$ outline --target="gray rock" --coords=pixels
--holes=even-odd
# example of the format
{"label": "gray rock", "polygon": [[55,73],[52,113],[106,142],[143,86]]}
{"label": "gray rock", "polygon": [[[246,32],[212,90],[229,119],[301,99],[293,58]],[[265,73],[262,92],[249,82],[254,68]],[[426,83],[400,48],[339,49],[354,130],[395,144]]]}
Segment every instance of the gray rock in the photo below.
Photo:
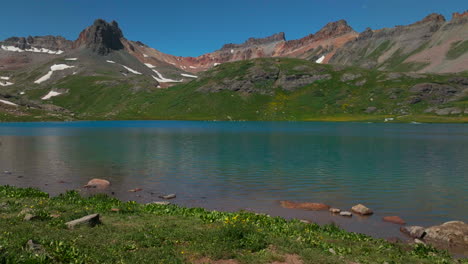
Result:
{"label": "gray rock", "polygon": [[282,87],[285,90],[292,91],[298,88],[311,84],[316,81],[323,80],[327,80],[331,79],[331,75],[329,74],[319,74],[315,75],[289,75],[281,76],[278,80],[278,85]]}
{"label": "gray rock", "polygon": [[451,107],[449,108],[445,108],[436,110],[435,113],[438,115],[446,115],[455,114],[459,114],[461,113],[461,109],[457,107]]}
{"label": "gray rock", "polygon": [[26,249],[29,251],[31,251],[37,254],[45,253],[45,250],[43,246],[37,243],[36,243],[32,240],[28,240],[26,244]]}
{"label": "gray rock", "polygon": [[414,243],[416,244],[420,244],[425,245],[425,243],[421,240],[416,238],[415,240],[414,238]]}
{"label": "gray rock", "polygon": [[332,248],[331,248],[328,250],[331,254],[336,255],[336,251]]}
{"label": "gray rock", "polygon": [[24,215],[23,220],[25,221],[29,221],[34,220],[38,218],[38,216],[28,213]]}
{"label": "gray rock", "polygon": [[166,199],[172,199],[176,198],[176,194],[167,194],[169,195],[165,195],[159,196],[159,198]]}
{"label": "gray rock", "polygon": [[464,111],[464,114],[468,114],[468,109],[467,107]]}
{"label": "gray rock", "polygon": [[468,224],[461,221],[450,221],[438,226],[428,227],[430,228],[425,229],[426,235],[425,240],[429,242],[433,242],[437,244],[442,244],[446,246],[463,246],[468,248]]}
{"label": "gray rock", "polygon": [[21,217],[27,214],[32,214],[33,210],[34,209],[29,208],[26,208],[22,209],[18,215],[20,217]]}
{"label": "gray rock", "polygon": [[354,80],[361,77],[362,75],[360,74],[346,73],[344,74],[343,74],[340,80],[343,82],[350,81]]}
{"label": "gray rock", "polygon": [[400,231],[405,234],[409,235],[410,237],[415,238],[422,239],[426,234],[425,230],[423,227],[419,226],[402,226],[404,227],[400,227]]}
{"label": "gray rock", "polygon": [[337,208],[331,208],[328,210],[332,213],[337,214],[341,212],[341,210]]}
{"label": "gray rock", "polygon": [[367,83],[367,80],[365,79],[362,80],[355,83],[356,86],[362,86]]}
{"label": "gray rock", "polygon": [[377,107],[370,106],[372,107],[369,107],[363,112],[368,113],[372,113],[376,111],[377,109]]}
{"label": "gray rock", "polygon": [[66,224],[69,229],[71,229],[79,225],[81,225],[85,224],[90,226],[93,227],[99,224],[101,224],[101,222],[99,218],[101,216],[98,214],[93,214],[86,216],[66,223]]}
{"label": "gray rock", "polygon": [[359,204],[352,207],[351,210],[352,211],[355,213],[362,215],[369,215],[373,214],[373,211],[365,206],[361,204]]}
{"label": "gray rock", "polygon": [[352,215],[352,213],[348,211],[341,211],[339,214],[342,216],[351,217]]}

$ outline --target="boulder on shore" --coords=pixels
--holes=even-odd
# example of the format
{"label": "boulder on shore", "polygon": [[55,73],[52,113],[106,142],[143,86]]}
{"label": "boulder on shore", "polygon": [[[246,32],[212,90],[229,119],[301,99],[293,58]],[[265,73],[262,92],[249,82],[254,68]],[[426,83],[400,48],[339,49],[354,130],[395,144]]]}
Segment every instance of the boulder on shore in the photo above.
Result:
{"label": "boulder on shore", "polygon": [[468,249],[468,224],[461,221],[450,221],[438,226],[433,226],[425,229],[426,236],[423,238],[430,243],[442,245],[448,247],[454,246],[461,247]]}
{"label": "boulder on shore", "polygon": [[283,208],[294,209],[310,210],[313,211],[327,210],[331,207],[327,205],[322,203],[311,203],[307,202],[303,203],[299,203],[288,201],[280,201],[280,203]]}
{"label": "boulder on shore", "polygon": [[365,206],[361,204],[359,204],[352,207],[351,210],[352,211],[355,213],[362,215],[369,215],[373,214],[373,211]]}
{"label": "boulder on shore", "polygon": [[423,227],[419,226],[403,226],[405,227],[400,227],[400,231],[408,235],[412,238],[416,238],[421,239],[426,235],[425,229]]}
{"label": "boulder on shore", "polygon": [[92,215],[85,216],[81,218],[65,223],[69,229],[73,229],[74,227],[79,225],[86,224],[92,227],[97,226],[95,225],[101,224],[101,222],[99,218],[101,216],[98,214],[90,214]]}
{"label": "boulder on shore", "polygon": [[342,211],[340,209],[336,208],[331,208],[330,207],[329,212],[336,214],[338,214]]}
{"label": "boulder on shore", "polygon": [[108,180],[100,179],[92,179],[83,187],[86,188],[93,188],[104,189],[109,187],[110,186],[110,182]]}
{"label": "boulder on shore", "polygon": [[385,216],[384,218],[383,216],[383,221],[392,223],[401,225],[405,225],[406,223],[403,219],[398,216]]}

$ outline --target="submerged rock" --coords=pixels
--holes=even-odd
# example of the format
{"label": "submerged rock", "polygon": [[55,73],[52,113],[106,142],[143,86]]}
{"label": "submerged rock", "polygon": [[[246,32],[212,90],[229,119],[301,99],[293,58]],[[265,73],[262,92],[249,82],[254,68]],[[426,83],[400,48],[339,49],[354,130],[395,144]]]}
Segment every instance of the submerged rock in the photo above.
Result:
{"label": "submerged rock", "polygon": [[342,216],[351,217],[352,215],[352,213],[348,211],[341,211],[339,214]]}
{"label": "submerged rock", "polygon": [[92,179],[83,187],[86,188],[93,188],[104,189],[109,187],[110,186],[110,182],[108,180],[100,179]]}
{"label": "submerged rock", "polygon": [[402,225],[406,224],[406,223],[403,219],[398,216],[385,216],[384,218],[383,216],[383,221],[392,223]]}
{"label": "submerged rock", "polygon": [[101,222],[99,218],[101,216],[98,214],[93,214],[86,216],[66,223],[65,223],[69,229],[71,229],[79,225],[85,224],[90,226],[93,227],[99,224],[101,224]]}
{"label": "submerged rock", "polygon": [[170,194],[166,195],[162,195],[158,197],[160,198],[165,199],[172,199],[176,198],[176,194]]}
{"label": "submerged rock", "polygon": [[299,203],[288,201],[280,201],[280,203],[283,208],[294,209],[298,209],[309,210],[314,211],[327,210],[331,207],[327,205],[322,203],[311,203],[307,202],[303,203]]}
{"label": "submerged rock", "polygon": [[365,206],[361,204],[360,204],[353,206],[351,209],[353,212],[362,215],[369,215],[373,214],[373,211]]}

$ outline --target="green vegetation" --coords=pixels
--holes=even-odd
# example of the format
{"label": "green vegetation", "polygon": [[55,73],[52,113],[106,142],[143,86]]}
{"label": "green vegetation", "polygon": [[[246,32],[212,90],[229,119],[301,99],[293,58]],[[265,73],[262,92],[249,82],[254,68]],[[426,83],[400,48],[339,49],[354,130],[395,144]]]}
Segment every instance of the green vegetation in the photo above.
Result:
{"label": "green vegetation", "polygon": [[464,54],[468,52],[468,40],[464,40],[466,41],[460,41],[452,43],[452,44],[449,51],[448,51],[446,55],[447,59],[453,60],[458,58]]}
{"label": "green vegetation", "polygon": [[[296,220],[289,221],[281,218],[247,212],[226,213],[195,208],[186,208],[173,205],[141,204],[133,202],[122,202],[116,199],[101,195],[83,198],[74,190],[50,199],[48,194],[35,189],[24,189],[7,186],[0,186],[0,263],[203,263],[223,259],[230,259],[236,263],[271,263],[275,261],[284,261],[286,256],[293,256],[304,263],[457,263],[445,252],[436,250],[430,246],[395,244],[363,235],[344,231],[333,225],[306,224]],[[100,213],[102,224],[94,227],[80,226],[73,229],[66,229],[65,222],[93,213]],[[26,208],[36,217],[29,221],[23,220],[20,212]],[[32,251],[27,245],[30,239],[41,246]]]}
{"label": "green vegetation", "polygon": [[[22,116],[0,111],[0,121],[21,120],[187,120],[235,120],[288,121],[326,120],[383,122],[385,118],[394,118],[393,122],[405,122],[431,120],[435,122],[468,122],[463,112],[466,107],[465,98],[458,98],[446,104],[435,104],[425,99],[415,103],[410,101],[415,95],[409,91],[415,84],[428,82],[448,85],[452,77],[468,77],[468,73],[463,73],[448,75],[424,74],[415,77],[410,74],[384,72],[353,67],[337,68],[331,65],[323,65],[300,59],[273,59],[269,58],[225,63],[201,74],[199,79],[164,89],[157,89],[148,79],[141,76],[126,77],[110,75],[81,76],[75,75],[64,78],[53,84],[54,89],[59,89],[66,92],[45,102],[39,99],[52,88],[41,86],[26,91],[26,97],[34,102],[52,104],[66,109],[53,112],[39,111],[32,113],[30,109],[19,107],[26,114]],[[443,108],[454,105],[460,107],[462,114],[442,116],[424,112],[430,107]],[[282,87],[285,79],[292,78],[291,83],[303,77],[324,76],[328,78],[308,82],[287,90]],[[230,90],[225,88],[233,83],[239,83],[238,88]],[[421,66],[398,63],[394,65],[416,68]],[[350,80],[342,81],[344,74],[356,76]],[[383,43],[379,50],[387,49],[388,43]],[[398,77],[389,78],[392,73]],[[403,56],[397,60],[403,60],[407,55]],[[368,112],[369,107],[375,109]]]}

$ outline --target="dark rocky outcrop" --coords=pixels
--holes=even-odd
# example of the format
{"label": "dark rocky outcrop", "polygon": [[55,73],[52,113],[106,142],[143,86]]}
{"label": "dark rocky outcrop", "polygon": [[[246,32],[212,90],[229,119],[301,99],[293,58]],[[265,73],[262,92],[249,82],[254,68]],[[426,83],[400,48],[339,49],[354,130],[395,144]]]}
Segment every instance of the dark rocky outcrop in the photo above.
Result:
{"label": "dark rocky outcrop", "polygon": [[241,44],[237,44],[229,43],[231,44],[226,44],[220,49],[223,50],[227,50],[241,48],[246,48],[254,46],[272,44],[270,43],[275,43],[281,41],[285,41],[285,36],[284,32],[282,32],[263,38],[249,38],[248,40]]}
{"label": "dark rocky outcrop", "polygon": [[79,38],[74,42],[74,48],[85,47],[100,55],[105,55],[113,51],[118,50],[124,49],[124,46],[121,40],[123,38],[123,34],[116,21],[109,23],[101,19],[97,19],[92,26],[88,27],[80,33]]}
{"label": "dark rocky outcrop", "polygon": [[46,36],[39,36],[31,37],[33,36],[23,37],[11,37],[3,41],[1,45],[9,46],[13,46],[23,50],[32,49],[32,48],[41,49],[47,49],[53,51],[63,50],[63,51],[71,49],[73,42],[68,40],[61,36],[54,36],[48,35]]}

